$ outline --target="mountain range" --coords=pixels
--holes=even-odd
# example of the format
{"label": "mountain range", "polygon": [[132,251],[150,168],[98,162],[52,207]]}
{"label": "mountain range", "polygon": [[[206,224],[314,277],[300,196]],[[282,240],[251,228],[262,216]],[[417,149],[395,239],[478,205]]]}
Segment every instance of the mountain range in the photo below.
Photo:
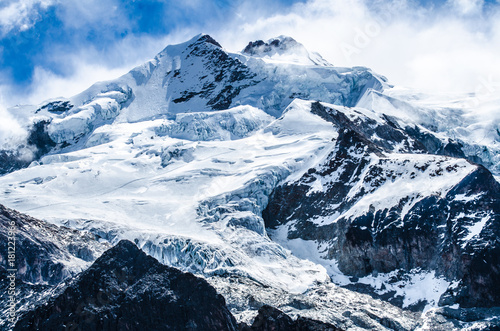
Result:
{"label": "mountain range", "polygon": [[[0,234],[7,243],[8,223],[14,221],[17,227],[18,329],[41,328],[61,329],[66,322],[83,328],[89,316],[93,317],[88,329],[141,329],[125,316],[137,313],[145,318],[137,323],[194,329],[315,330],[337,329],[402,330],[486,330],[500,327],[500,122],[498,116],[486,116],[475,110],[474,95],[428,95],[393,86],[384,77],[364,67],[344,68],[335,66],[287,36],[250,42],[240,53],[229,52],[210,36],[201,34],[184,43],[168,46],[151,60],[115,80],[99,82],[76,96],[49,100],[39,105],[16,106],[8,110],[26,131],[21,141],[2,147],[0,169]],[[7,248],[0,251],[0,273],[7,274]],[[183,291],[190,281],[201,287],[200,294]],[[86,315],[71,319],[80,302],[90,302],[82,308]],[[116,270],[129,270],[126,279],[116,278]],[[95,294],[106,293],[106,299],[96,303]],[[190,300],[200,301],[198,307],[191,307]]]}

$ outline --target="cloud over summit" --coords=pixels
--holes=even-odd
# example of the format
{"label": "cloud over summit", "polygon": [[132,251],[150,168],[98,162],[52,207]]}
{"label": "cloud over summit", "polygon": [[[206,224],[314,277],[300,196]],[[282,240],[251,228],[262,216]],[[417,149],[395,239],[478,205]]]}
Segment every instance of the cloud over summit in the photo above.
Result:
{"label": "cloud over summit", "polygon": [[469,0],[427,1],[401,0],[397,1],[339,0],[279,1],[271,4],[267,1],[198,1],[176,2],[156,0],[133,1],[111,0],[66,1],[54,0],[8,0],[0,5],[0,91],[7,105],[22,103],[37,103],[49,97],[69,96],[84,89],[96,80],[111,79],[152,57],[167,44],[184,41],[200,32],[209,33],[230,51],[239,51],[251,40],[271,38],[282,34],[291,36],[313,51],[317,51],[336,66],[366,66],[383,75],[395,84],[437,92],[462,91],[474,92],[480,85],[481,79],[500,81],[500,20],[498,1]]}

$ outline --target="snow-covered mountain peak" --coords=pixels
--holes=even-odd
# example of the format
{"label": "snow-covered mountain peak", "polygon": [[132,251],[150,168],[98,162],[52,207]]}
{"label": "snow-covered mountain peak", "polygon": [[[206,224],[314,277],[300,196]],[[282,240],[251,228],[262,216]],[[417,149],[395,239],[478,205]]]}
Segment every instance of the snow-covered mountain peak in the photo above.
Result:
{"label": "snow-covered mountain peak", "polygon": [[201,33],[196,35],[190,39],[184,42],[178,44],[168,45],[155,57],[158,58],[162,57],[165,55],[176,55],[180,53],[185,52],[188,48],[192,48],[198,45],[210,44],[219,48],[223,47],[213,38],[207,34]]}
{"label": "snow-covered mountain peak", "polygon": [[282,35],[281,36],[274,38],[269,39],[267,42],[260,40],[255,41],[248,44],[242,52],[254,56],[265,55],[282,54],[289,51],[305,50],[304,46],[291,37]]}
{"label": "snow-covered mountain peak", "polygon": [[207,34],[203,34],[203,33],[194,37],[192,40],[196,40],[196,42],[201,43],[208,43],[216,46],[220,48],[222,48],[222,46],[214,39],[209,35]]}
{"label": "snow-covered mountain peak", "polygon": [[300,43],[291,37],[282,35],[265,41],[257,40],[248,44],[243,50],[242,53],[253,57],[259,57],[271,62],[275,61],[282,62],[287,62],[310,65],[331,66],[329,62],[324,59],[317,53],[311,53]]}

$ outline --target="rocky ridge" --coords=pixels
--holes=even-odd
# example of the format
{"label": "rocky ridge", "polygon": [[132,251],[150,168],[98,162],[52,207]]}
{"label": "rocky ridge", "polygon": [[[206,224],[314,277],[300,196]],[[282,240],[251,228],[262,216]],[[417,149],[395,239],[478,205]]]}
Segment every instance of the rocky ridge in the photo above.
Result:
{"label": "rocky ridge", "polygon": [[[338,111],[326,108],[319,104],[312,104],[313,111],[328,119],[340,132],[333,151],[323,162],[311,168],[298,181],[285,183],[275,189],[263,214],[267,226],[275,230],[275,236],[286,246],[286,240],[302,239],[314,245],[324,260],[335,260],[343,273],[357,278],[380,273],[420,271],[434,271],[451,283],[442,300],[447,303],[456,302],[464,306],[496,306],[500,304],[498,291],[492,286],[500,280],[495,257],[499,248],[498,239],[500,235],[500,186],[487,169],[453,158],[408,154],[393,154],[393,146],[399,144],[407,146],[411,143],[425,149],[424,144],[416,138],[386,124],[377,127],[371,132],[384,132],[385,140],[370,140],[371,133]],[[426,195],[426,180],[431,180],[432,194]],[[446,185],[440,189],[439,181]]]}

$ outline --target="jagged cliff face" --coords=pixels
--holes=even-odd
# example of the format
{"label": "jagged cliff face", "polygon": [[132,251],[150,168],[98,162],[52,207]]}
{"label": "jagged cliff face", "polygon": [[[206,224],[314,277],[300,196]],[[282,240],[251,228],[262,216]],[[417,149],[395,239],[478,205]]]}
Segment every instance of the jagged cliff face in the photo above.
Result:
{"label": "jagged cliff face", "polygon": [[[402,145],[414,149],[413,144],[425,152],[424,144],[418,139],[384,123],[370,128],[370,133],[343,114],[318,104],[312,104],[312,108],[340,130],[334,149],[323,162],[311,168],[298,180],[284,183],[275,189],[263,214],[267,226],[275,230],[270,233],[286,246],[288,241],[303,240],[315,248],[322,259],[336,261],[339,269],[347,275],[361,277],[379,273],[422,271],[432,271],[453,283],[448,289],[447,303],[458,302],[464,306],[498,306],[500,294],[494,286],[500,279],[495,259],[484,259],[485,256],[496,256],[500,248],[497,242],[499,236],[500,186],[485,168],[459,159],[418,154],[392,153],[393,146]],[[380,141],[368,139],[373,131],[386,138]],[[297,244],[296,250],[303,249]]]}
{"label": "jagged cliff face", "polygon": [[[337,68],[288,37],[252,42],[240,53],[229,53],[208,35],[200,35],[185,43],[167,47],[152,60],[116,80],[98,83],[77,96],[9,110],[29,129],[27,141],[16,149],[1,151],[0,197],[7,206],[59,225],[88,232],[101,241],[113,244],[127,238],[162,263],[209,278],[228,298],[229,307],[243,320],[277,297],[282,310],[295,316],[300,312],[343,328],[375,329],[398,325],[392,329],[414,329],[424,322],[389,304],[381,308],[376,301],[363,297],[363,312],[350,318],[354,303],[345,308],[332,303],[356,294],[346,289],[340,297],[330,282],[386,300],[399,307],[428,311],[442,305],[465,311],[466,307],[490,307],[499,305],[498,281],[499,185],[494,176],[499,174],[500,138],[475,139],[499,123],[483,124],[466,109],[429,107],[391,88],[384,78],[365,68]],[[49,287],[74,274],[58,263],[57,248],[44,244],[43,256],[50,262],[41,266],[32,258],[36,252],[27,251],[23,278]],[[465,327],[487,318],[488,310],[474,315],[469,324],[448,310],[434,311],[425,323],[445,317],[452,327]],[[83,269],[100,254],[86,254],[62,252],[65,259],[78,258],[78,268]],[[47,241],[83,244],[76,233]],[[263,298],[255,304],[241,289],[255,281],[252,297]],[[321,304],[310,303],[308,294]],[[327,312],[334,308],[343,312],[336,314]],[[50,233],[59,233],[61,228],[53,228]]]}

